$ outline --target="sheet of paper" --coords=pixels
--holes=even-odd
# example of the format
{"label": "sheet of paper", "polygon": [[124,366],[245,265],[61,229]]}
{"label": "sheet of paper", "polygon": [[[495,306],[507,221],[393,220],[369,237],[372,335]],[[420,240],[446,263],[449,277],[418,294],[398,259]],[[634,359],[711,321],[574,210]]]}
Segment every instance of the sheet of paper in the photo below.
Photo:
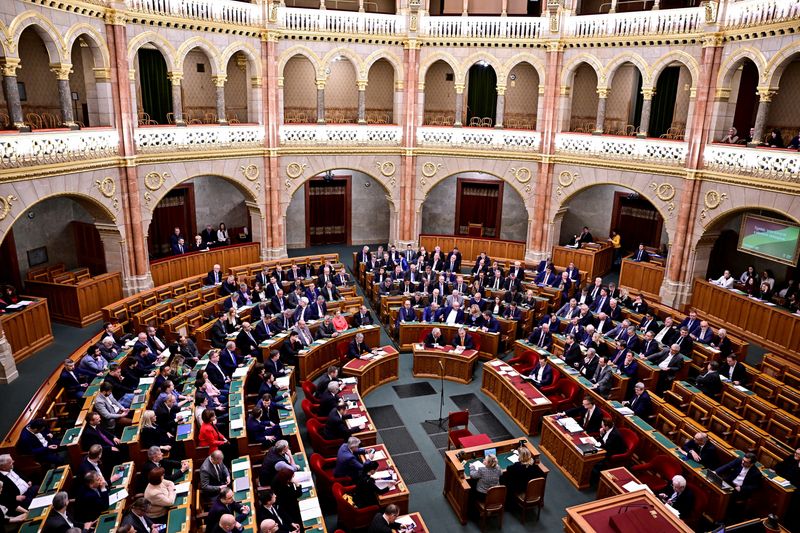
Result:
{"label": "sheet of paper", "polygon": [[633,492],[641,490],[650,490],[648,486],[645,484],[638,483],[634,481],[630,481],[621,487],[627,492]]}
{"label": "sheet of paper", "polygon": [[340,380],[343,384],[356,384],[357,382],[357,378],[355,377],[347,377]]}
{"label": "sheet of paper", "polygon": [[350,428],[351,429],[362,425],[367,423],[367,418],[363,416],[358,416],[353,418],[346,421],[349,429]]}
{"label": "sheet of paper", "polygon": [[127,490],[123,488],[120,490],[109,495],[109,507],[114,505],[121,500],[127,498],[128,494]]}
{"label": "sheet of paper", "polygon": [[175,490],[176,494],[181,494],[188,493],[191,489],[191,482],[183,482],[185,483],[180,483],[175,485]]}
{"label": "sheet of paper", "polygon": [[629,408],[624,406],[622,407],[616,408],[617,411],[624,416],[631,416],[635,413]]}
{"label": "sheet of paper", "polygon": [[238,492],[250,489],[250,482],[249,478],[245,477],[241,477],[234,480],[233,488],[235,492]]}
{"label": "sheet of paper", "polygon": [[319,503],[318,498],[315,497],[300,501],[301,520],[304,522],[308,520],[311,520],[322,516],[322,512]]}
{"label": "sheet of paper", "polygon": [[234,379],[243,377],[247,376],[248,372],[248,367],[239,367],[233,372],[232,376]]}
{"label": "sheet of paper", "polygon": [[371,460],[376,461],[384,460],[386,459],[386,455],[383,450],[377,450],[374,452],[373,459]]}
{"label": "sheet of paper", "polygon": [[244,421],[241,419],[234,419],[236,420],[231,420],[230,424],[230,428],[236,430],[242,429],[244,426]]}
{"label": "sheet of paper", "polygon": [[283,389],[284,388],[288,388],[290,384],[290,378],[287,376],[282,376],[284,377],[279,377],[275,379],[275,385],[279,388]]}
{"label": "sheet of paper", "polygon": [[55,494],[50,494],[52,495],[41,496],[33,499],[28,507],[29,510],[34,509],[45,507],[51,505],[54,498]]}
{"label": "sheet of paper", "polygon": [[231,467],[232,472],[236,472],[243,471],[247,470],[249,467],[249,465],[247,461],[241,461],[236,463],[232,464],[232,469]]}
{"label": "sheet of paper", "polygon": [[400,516],[395,519],[395,522],[405,526],[411,526],[415,525],[414,521],[413,520],[410,516],[406,515],[404,516]]}
{"label": "sheet of paper", "polygon": [[149,385],[154,383],[155,378],[153,377],[143,377],[145,378],[140,378],[139,383],[139,385]]}
{"label": "sheet of paper", "polygon": [[533,400],[534,404],[538,405],[542,405],[547,403],[550,401],[546,398],[534,398]]}
{"label": "sheet of paper", "polygon": [[300,470],[302,471],[295,472],[292,479],[292,482],[300,484],[304,482],[308,481],[312,479],[311,472],[307,471]]}

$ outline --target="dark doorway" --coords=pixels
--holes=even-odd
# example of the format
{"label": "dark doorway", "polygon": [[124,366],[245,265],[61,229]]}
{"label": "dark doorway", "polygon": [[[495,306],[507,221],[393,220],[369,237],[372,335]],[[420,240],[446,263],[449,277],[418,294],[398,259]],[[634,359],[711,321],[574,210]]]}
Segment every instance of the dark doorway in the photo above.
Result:
{"label": "dark doorway", "polygon": [[0,284],[9,284],[14,286],[18,292],[22,290],[22,282],[20,274],[14,235],[13,228],[9,228],[0,246],[0,262],[3,266],[0,270]]}
{"label": "dark doorway", "polygon": [[305,191],[306,197],[306,246],[311,246],[329,244],[350,244],[351,236],[351,185],[350,176],[315,178],[306,183]]}
{"label": "dark doorway", "polygon": [[480,225],[483,237],[496,238],[500,236],[503,190],[504,182],[489,182],[464,178],[458,178],[457,183],[456,208],[456,222],[454,231],[455,235],[473,235],[470,231],[470,225]]}
{"label": "dark doorway", "polygon": [[88,268],[92,276],[102,274],[107,272],[106,263],[103,244],[100,238],[99,232],[94,224],[72,220],[71,225],[75,246],[76,252],[80,265]]}
{"label": "dark doorway", "polygon": [[496,111],[497,91],[497,80],[495,71],[490,65],[483,63],[477,63],[470,68],[469,73],[468,98],[467,101],[467,125],[474,125],[472,122],[473,117],[481,121],[485,119],[490,119],[492,125],[494,125]]}
{"label": "dark doorway", "polygon": [[167,256],[172,254],[170,239],[175,227],[179,227],[184,237],[189,243],[193,242],[192,236],[196,234],[194,193],[194,188],[191,183],[174,188],[159,202],[154,211],[148,238],[148,246],[151,257],[155,258]]}
{"label": "dark doorway", "polygon": [[675,106],[680,70],[679,66],[665,68],[660,75],[657,82],[655,95],[653,97],[650,120],[647,131],[649,137],[659,137],[663,134],[667,133],[672,124]]}
{"label": "dark doorway", "polygon": [[733,125],[737,130],[739,138],[743,138],[749,134],[750,128],[754,126],[757,110],[758,100],[756,90],[758,83],[758,70],[754,63],[749,60],[744,60],[742,67],[733,121]]}
{"label": "dark doorway", "polygon": [[167,124],[167,114],[172,112],[171,84],[167,76],[167,68],[164,58],[158,50],[144,49],[139,49],[139,72],[142,101],[141,110],[149,115],[151,119],[161,124]]}
{"label": "dark doorway", "polygon": [[630,123],[638,130],[641,124],[641,116],[643,100],[642,89],[642,82],[643,82],[641,73],[637,68],[635,71],[637,81],[635,93],[635,101],[633,107],[633,112],[632,119]]}
{"label": "dark doorway", "polygon": [[623,251],[630,251],[636,249],[640,243],[657,248],[661,246],[661,238],[663,223],[663,218],[653,205],[647,200],[640,197],[637,193],[630,192],[615,192],[612,216],[612,224],[610,229],[618,231],[621,237]]}

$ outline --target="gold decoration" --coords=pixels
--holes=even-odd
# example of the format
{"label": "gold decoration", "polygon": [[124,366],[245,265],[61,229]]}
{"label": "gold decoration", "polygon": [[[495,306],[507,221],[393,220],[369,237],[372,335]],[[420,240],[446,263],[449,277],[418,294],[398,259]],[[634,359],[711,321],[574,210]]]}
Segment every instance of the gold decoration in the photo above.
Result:
{"label": "gold decoration", "polygon": [[565,188],[570,186],[578,179],[579,175],[578,173],[574,173],[567,171],[562,171],[559,175],[557,179],[560,186]]}
{"label": "gold decoration", "polygon": [[727,193],[720,193],[715,190],[709,190],[705,195],[704,199],[704,203],[707,208],[712,210],[717,208],[727,197]]}
{"label": "gold decoration", "polygon": [[661,200],[665,202],[669,202],[675,197],[676,191],[673,185],[666,183],[657,184],[654,182],[650,184],[650,188],[654,190],[657,197]]}
{"label": "gold decoration", "polygon": [[95,180],[95,184],[101,194],[107,198],[111,198],[114,196],[116,189],[116,184],[112,177],[107,177],[102,180]]}
{"label": "gold decoration", "polygon": [[306,164],[296,163],[298,162],[292,162],[287,165],[286,172],[287,176],[292,179],[296,179],[301,177],[304,173],[304,171],[307,166]]}
{"label": "gold decoration", "polygon": [[380,162],[376,161],[376,165],[379,170],[384,177],[390,177],[394,175],[396,170],[395,164],[391,161]]}
{"label": "gold decoration", "polygon": [[13,202],[18,199],[13,195],[9,195],[5,197],[0,197],[0,221],[4,220],[10,212]]}
{"label": "gold decoration", "polygon": [[442,166],[441,164],[435,164],[431,162],[425,162],[422,167],[422,173],[424,177],[429,178],[435,176],[438,171]]}
{"label": "gold decoration", "polygon": [[168,173],[149,172],[151,173],[146,174],[144,179],[144,183],[147,189],[151,191],[155,191],[161,188],[164,184],[169,175]]}
{"label": "gold decoration", "polygon": [[528,183],[532,179],[532,174],[529,168],[525,167],[521,167],[519,168],[512,168],[508,171],[514,175],[514,177],[517,181],[522,184]]}
{"label": "gold decoration", "polygon": [[259,169],[256,165],[252,164],[251,165],[245,166],[240,167],[241,171],[242,171],[243,175],[247,180],[252,182],[258,180],[260,173]]}
{"label": "gold decoration", "polygon": [[153,200],[151,195],[149,191],[147,192],[145,192],[143,196],[144,199],[146,204],[150,204],[152,201]]}

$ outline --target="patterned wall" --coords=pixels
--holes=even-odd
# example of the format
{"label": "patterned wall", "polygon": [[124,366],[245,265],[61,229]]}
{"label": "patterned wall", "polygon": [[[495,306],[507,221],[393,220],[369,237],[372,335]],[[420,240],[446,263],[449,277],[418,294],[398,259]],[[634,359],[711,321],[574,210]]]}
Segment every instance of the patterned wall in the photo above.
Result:
{"label": "patterned wall", "polygon": [[679,74],[678,85],[676,96],[676,101],[673,116],[673,123],[678,123],[686,125],[688,116],[690,100],[690,88],[692,83],[690,71],[685,67],[681,65]]}
{"label": "patterned wall", "polygon": [[229,117],[235,116],[241,122],[247,122],[247,106],[249,83],[246,63],[237,64],[237,55],[234,55],[228,63],[226,71],[227,79],[225,86],[225,94],[226,112]]}
{"label": "patterned wall", "polygon": [[613,77],[607,103],[606,114],[606,126],[612,126],[616,129],[622,128],[626,125],[632,123],[638,78],[638,70],[632,63],[625,63],[618,68]]}
{"label": "patterned wall", "polygon": [[596,117],[598,96],[596,92],[597,84],[597,77],[591,66],[583,64],[577,68],[575,74],[571,92],[572,106],[571,116],[573,122],[594,121]]}
{"label": "patterned wall", "polygon": [[[521,63],[513,68],[509,74],[509,78],[506,82],[505,113],[504,123],[510,127],[514,127],[516,120],[525,121],[530,128],[535,128],[536,115],[539,96],[538,88],[540,81],[536,70],[527,63]],[[512,75],[516,77],[515,81],[511,79]]]}
{"label": "patterned wall", "polygon": [[325,89],[325,101],[326,109],[349,109],[356,110],[358,101],[358,90],[356,82],[356,70],[352,63],[346,59],[340,59],[342,60],[330,62],[330,71]]}
{"label": "patterned wall", "polygon": [[379,110],[384,113],[391,113],[393,109],[394,93],[394,80],[395,76],[393,67],[387,60],[378,60],[370,69],[368,75],[368,84],[366,90],[366,106],[368,111]]}
{"label": "patterned wall", "polygon": [[50,112],[60,117],[60,110],[58,98],[57,81],[54,73],[49,70],[49,59],[43,41],[38,36],[33,29],[27,29],[22,34],[19,45],[20,67],[17,71],[18,81],[24,83],[27,100],[22,102],[23,112]]}
{"label": "patterned wall", "polygon": [[780,128],[784,139],[791,139],[800,127],[800,101],[798,97],[800,90],[800,61],[795,61],[785,69],[781,77],[777,94],[773,97],[767,122],[767,126]]}
{"label": "patterned wall", "polygon": [[454,81],[446,81],[447,74],[453,75],[452,68],[446,63],[442,61],[438,61],[431,66],[428,70],[425,77],[425,111],[453,113],[455,106],[455,96]]}
{"label": "patterned wall", "polygon": [[296,108],[316,109],[316,88],[315,79],[316,77],[314,67],[309,60],[301,56],[296,56],[287,61],[284,71],[284,105],[285,109]]}
{"label": "patterned wall", "polygon": [[[216,89],[212,79],[211,61],[201,49],[194,49],[188,53],[184,61],[183,68],[184,77],[181,83],[182,87],[182,98],[184,113],[194,118],[198,115],[216,112]],[[205,72],[198,72],[198,67],[201,63]]]}

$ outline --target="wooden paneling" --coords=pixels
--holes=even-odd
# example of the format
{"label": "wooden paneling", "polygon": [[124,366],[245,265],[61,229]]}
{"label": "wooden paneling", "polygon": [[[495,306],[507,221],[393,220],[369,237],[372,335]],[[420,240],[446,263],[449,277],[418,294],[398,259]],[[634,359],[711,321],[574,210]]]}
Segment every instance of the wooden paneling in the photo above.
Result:
{"label": "wooden paneling", "polygon": [[613,263],[613,247],[606,243],[602,243],[598,249],[588,248],[583,248],[577,249],[564,246],[554,246],[552,253],[552,263],[561,270],[566,269],[570,262],[574,263],[578,270],[586,272],[589,280],[602,276],[610,271]]}
{"label": "wooden paneling", "polygon": [[150,268],[154,286],[159,286],[189,277],[209,272],[215,264],[220,264],[225,272],[228,266],[242,265],[259,261],[260,246],[257,242],[218,248],[213,248],[207,252],[196,252],[172,257],[159,261],[152,262]]}
{"label": "wooden paneling", "polygon": [[525,256],[525,242],[514,241],[442,235],[420,235],[419,240],[420,246],[424,246],[430,254],[437,245],[446,253],[457,247],[461,253],[464,261],[471,263],[481,252],[485,252],[493,259],[497,258],[523,261]]}
{"label": "wooden paneling", "polygon": [[627,288],[636,292],[643,292],[649,299],[658,300],[661,286],[663,282],[665,268],[655,263],[647,262],[636,262],[625,258],[622,262],[618,286]]}
{"label": "wooden paneling", "polygon": [[778,351],[795,363],[800,362],[800,316],[790,313],[783,308],[750,298],[745,294],[719,287],[698,277],[694,282],[691,304],[701,315],[705,315],[716,321],[727,324],[728,329],[736,334],[770,349]]}
{"label": "wooden paneling", "polygon": [[26,281],[26,289],[30,294],[48,299],[48,305],[51,318],[56,321],[77,327],[85,327],[102,317],[102,308],[122,298],[122,292],[121,273],[116,272],[98,276],[73,284],[60,284],[41,281]]}
{"label": "wooden paneling", "polygon": [[5,335],[11,347],[15,362],[20,362],[37,351],[53,342],[53,337],[47,302],[45,298],[39,298],[22,310],[4,315],[0,320]]}

